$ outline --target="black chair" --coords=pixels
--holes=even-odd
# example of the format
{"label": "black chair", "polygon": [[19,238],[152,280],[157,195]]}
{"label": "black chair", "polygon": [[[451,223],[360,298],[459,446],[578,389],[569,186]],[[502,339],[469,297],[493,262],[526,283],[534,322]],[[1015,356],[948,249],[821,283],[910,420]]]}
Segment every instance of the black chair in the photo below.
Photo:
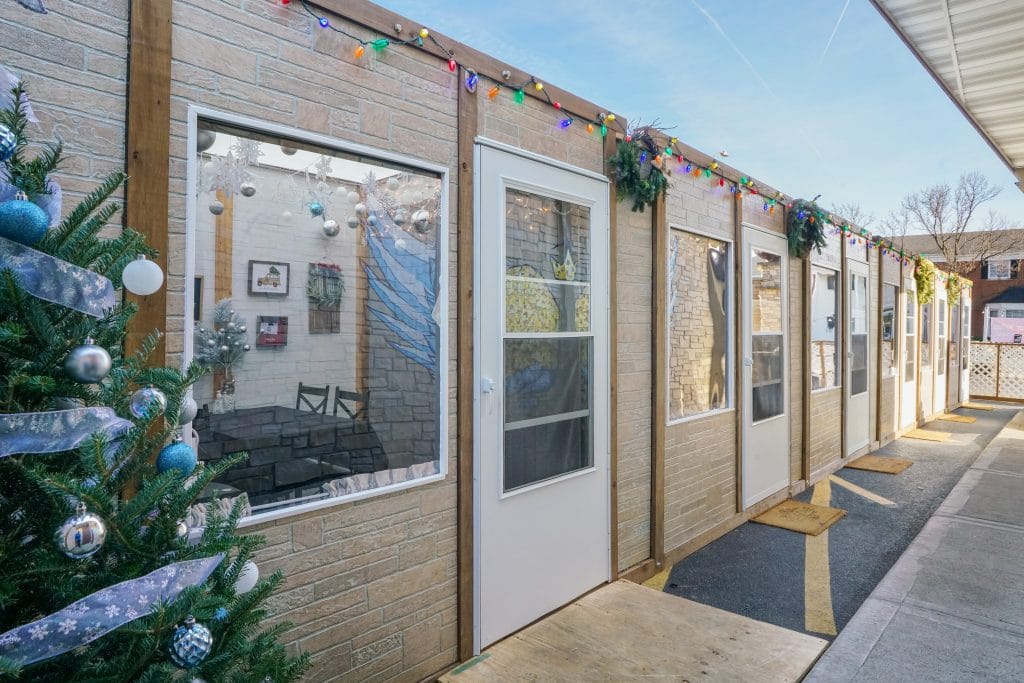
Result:
{"label": "black chair", "polygon": [[[349,418],[355,419],[368,420],[368,408],[370,391],[368,390],[362,393],[342,390],[337,386],[335,392],[333,414],[337,416],[340,407]],[[350,409],[349,403],[354,404]]]}
{"label": "black chair", "polygon": [[[325,415],[330,393],[328,384],[322,387],[305,385],[300,381],[298,389],[295,408],[297,411],[306,410]],[[311,397],[316,398],[315,402]]]}

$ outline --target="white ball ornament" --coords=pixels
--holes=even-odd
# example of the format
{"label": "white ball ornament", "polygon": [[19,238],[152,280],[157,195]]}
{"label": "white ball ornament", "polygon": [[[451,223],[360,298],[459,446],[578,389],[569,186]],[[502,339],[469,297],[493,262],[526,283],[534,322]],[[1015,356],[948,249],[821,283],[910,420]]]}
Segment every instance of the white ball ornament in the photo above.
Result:
{"label": "white ball ornament", "polygon": [[141,296],[148,296],[158,291],[164,282],[164,275],[160,266],[143,255],[139,255],[136,259],[125,266],[122,275],[122,281],[126,289],[133,294]]}
{"label": "white ball ornament", "polygon": [[358,203],[360,199],[359,194],[351,190],[347,195],[347,199],[348,203],[354,205]]}
{"label": "white ball ornament", "polygon": [[324,223],[322,228],[325,235],[329,237],[333,237],[338,235],[340,231],[340,226],[337,221],[332,219],[327,219]]}
{"label": "white ball ornament", "polygon": [[397,177],[392,177],[388,179],[387,184],[388,189],[393,192],[399,190],[399,182]]}
{"label": "white ball ornament", "polygon": [[242,195],[246,197],[252,197],[256,192],[256,188],[254,184],[248,182],[244,182],[239,186],[239,190]]}
{"label": "white ball ornament", "polygon": [[234,588],[236,594],[243,594],[247,593],[255,588],[259,580],[259,569],[255,562],[251,560],[247,560],[243,566],[236,581]]}
{"label": "white ball ornament", "polygon": [[395,240],[395,247],[400,250],[405,250],[406,246],[405,239],[401,238]]}
{"label": "white ball ornament", "polygon": [[213,215],[218,216],[223,213],[225,208],[222,202],[215,200],[209,204],[209,210]]}
{"label": "white ball ornament", "polygon": [[367,214],[367,209],[364,203],[358,203],[354,205],[354,210],[357,216],[362,217]]}
{"label": "white ball ornament", "polygon": [[359,219],[355,216],[350,216],[346,219],[346,223],[350,229],[356,229],[359,225]]}
{"label": "white ball ornament", "polygon": [[426,232],[429,226],[429,220],[430,216],[428,211],[420,210],[413,214],[412,218],[415,229],[420,232]]}
{"label": "white ball ornament", "polygon": [[193,421],[198,412],[198,408],[197,403],[192,396],[186,396],[181,403],[179,413],[178,424],[181,425],[187,424]]}
{"label": "white ball ornament", "polygon": [[290,223],[293,218],[293,213],[288,210],[284,210],[281,215],[282,223]]}

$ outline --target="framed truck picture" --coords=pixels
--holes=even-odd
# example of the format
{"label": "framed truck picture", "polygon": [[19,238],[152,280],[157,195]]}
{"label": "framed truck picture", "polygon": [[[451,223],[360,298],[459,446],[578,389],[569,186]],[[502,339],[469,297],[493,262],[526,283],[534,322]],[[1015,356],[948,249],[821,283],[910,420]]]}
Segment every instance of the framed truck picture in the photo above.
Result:
{"label": "framed truck picture", "polygon": [[287,296],[289,289],[290,264],[282,262],[276,262],[249,260],[248,291],[249,295]]}

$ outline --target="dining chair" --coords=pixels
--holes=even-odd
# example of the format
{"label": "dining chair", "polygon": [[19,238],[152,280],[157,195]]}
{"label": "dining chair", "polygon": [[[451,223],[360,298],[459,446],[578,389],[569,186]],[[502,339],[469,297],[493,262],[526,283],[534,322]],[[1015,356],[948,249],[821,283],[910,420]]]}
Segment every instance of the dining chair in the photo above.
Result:
{"label": "dining chair", "polygon": [[295,409],[300,411],[304,410],[325,415],[330,394],[329,385],[324,385],[323,387],[307,385],[300,382],[298,388]]}

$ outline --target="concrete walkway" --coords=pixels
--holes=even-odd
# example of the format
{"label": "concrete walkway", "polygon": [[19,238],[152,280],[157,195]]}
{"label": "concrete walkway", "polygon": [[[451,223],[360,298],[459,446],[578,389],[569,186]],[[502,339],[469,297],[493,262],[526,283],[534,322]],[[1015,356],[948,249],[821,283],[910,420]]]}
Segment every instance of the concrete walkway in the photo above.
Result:
{"label": "concrete walkway", "polygon": [[1024,681],[1024,412],[1020,413],[991,441],[908,548],[846,626],[804,681],[815,683],[850,681]]}

